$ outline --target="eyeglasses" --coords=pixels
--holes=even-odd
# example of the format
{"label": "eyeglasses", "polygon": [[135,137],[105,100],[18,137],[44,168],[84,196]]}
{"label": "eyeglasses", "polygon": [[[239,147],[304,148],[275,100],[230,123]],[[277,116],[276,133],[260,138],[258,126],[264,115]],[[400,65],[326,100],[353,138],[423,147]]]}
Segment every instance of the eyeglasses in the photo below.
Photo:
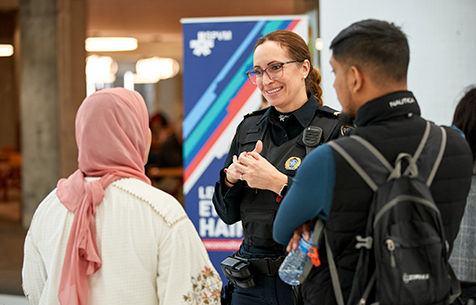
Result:
{"label": "eyeglasses", "polygon": [[251,82],[256,85],[261,84],[263,77],[264,73],[266,73],[270,79],[275,80],[279,79],[283,76],[284,66],[286,64],[297,62],[299,62],[296,60],[286,62],[282,63],[276,63],[269,66],[265,69],[264,70],[256,69],[251,70],[246,72]]}

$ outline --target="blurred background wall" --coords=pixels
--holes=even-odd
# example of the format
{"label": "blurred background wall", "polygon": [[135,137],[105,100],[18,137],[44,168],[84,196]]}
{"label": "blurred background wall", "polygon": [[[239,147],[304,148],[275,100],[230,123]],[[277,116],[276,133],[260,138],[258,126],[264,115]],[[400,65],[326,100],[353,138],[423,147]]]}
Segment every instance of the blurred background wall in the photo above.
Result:
{"label": "blurred background wall", "polygon": [[320,30],[323,46],[321,54],[321,66],[323,77],[323,83],[324,101],[334,107],[339,108],[335,92],[332,87],[334,78],[329,62],[331,55],[329,48],[332,39],[344,28],[357,21],[370,18],[390,21],[401,27],[406,34],[410,45],[410,61],[408,77],[408,87],[415,95],[422,111],[422,116],[439,124],[451,125],[453,113],[457,103],[461,97],[465,87],[476,83],[476,1],[470,0],[458,0],[454,1],[444,0],[401,0],[397,1],[383,0],[367,0],[363,1],[341,0],[337,1],[329,0],[320,0]]}

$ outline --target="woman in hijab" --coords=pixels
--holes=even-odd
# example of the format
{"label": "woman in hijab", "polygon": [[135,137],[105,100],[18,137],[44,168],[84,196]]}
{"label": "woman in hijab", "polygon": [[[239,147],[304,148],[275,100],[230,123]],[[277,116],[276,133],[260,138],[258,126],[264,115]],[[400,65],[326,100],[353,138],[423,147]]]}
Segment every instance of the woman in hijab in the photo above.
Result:
{"label": "woman in hijab", "polygon": [[173,197],[151,186],[144,169],[150,145],[150,134],[147,111],[144,101],[139,93],[121,88],[114,88],[96,92],[84,100],[76,115],[76,139],[79,151],[78,168],[69,178],[60,180],[56,188],[45,198],[36,211],[25,241],[23,272],[23,289],[30,304],[60,304],[64,305],[109,304],[220,304],[221,280],[212,265],[197,232],[181,206]]}

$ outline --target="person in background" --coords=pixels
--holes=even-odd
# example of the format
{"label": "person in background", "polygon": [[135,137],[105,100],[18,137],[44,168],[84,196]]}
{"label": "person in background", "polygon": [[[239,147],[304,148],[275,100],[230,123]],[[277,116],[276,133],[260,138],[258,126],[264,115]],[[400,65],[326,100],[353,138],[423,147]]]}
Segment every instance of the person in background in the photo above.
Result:
{"label": "person in background", "polygon": [[171,126],[172,129],[167,137],[159,147],[153,153],[149,153],[149,158],[146,167],[146,174],[151,179],[154,186],[174,196],[182,205],[184,204],[183,187],[183,163],[182,148],[183,144],[182,135],[182,121],[181,119]]}
{"label": "person in background", "polygon": [[246,73],[269,103],[270,107],[246,115],[238,127],[219,179],[216,184],[213,199],[214,206],[220,218],[228,225],[241,221],[243,226],[244,240],[235,256],[248,259],[251,265],[250,269],[254,274],[254,288],[231,287],[231,304],[293,304],[292,296],[292,287],[282,282],[278,275],[278,269],[286,253],[285,247],[275,242],[272,237],[272,227],[275,215],[281,200],[306,154],[306,147],[303,142],[303,131],[310,126],[319,126],[322,130],[321,142],[337,137],[341,129],[335,110],[322,106],[320,82],[321,78],[320,72],[312,66],[309,50],[304,40],[297,34],[289,31],[279,30],[268,34],[258,39],[254,49],[253,60],[254,68]]}
{"label": "person in background", "polygon": [[172,128],[169,124],[169,122],[166,118],[161,112],[157,112],[149,118],[149,126],[151,130],[152,134],[151,153],[153,149],[160,149],[161,146],[172,132]]}
{"label": "person in background", "polygon": [[121,88],[100,90],[86,98],[81,105],[76,115],[76,139],[79,151],[78,168],[71,176],[58,182],[57,187],[42,202],[36,210],[25,240],[22,276],[24,293],[31,304],[63,305],[110,304],[220,304],[221,280],[212,265],[204,247],[192,223],[179,203],[171,196],[151,186],[149,178],[143,172],[150,146],[151,136],[145,102],[139,93]]}
{"label": "person in background", "polygon": [[170,126],[167,119],[160,112],[151,116],[149,120],[149,127],[152,134],[151,149],[150,149],[146,165],[146,168],[158,165],[156,164],[162,162],[160,154],[161,154],[163,145],[167,139],[173,132],[173,127]]}
{"label": "person in background", "polygon": [[[406,37],[399,27],[385,21],[369,19],[354,23],[339,33],[331,43],[332,55],[330,61],[335,76],[334,85],[343,113],[354,119],[356,128],[349,135],[358,135],[373,144],[392,165],[400,153],[414,153],[424,133],[427,122],[420,116],[420,109],[415,97],[407,88],[407,73],[409,61],[409,45]],[[303,224],[319,216],[326,221],[327,238],[334,258],[345,304],[349,297],[360,252],[356,247],[356,235],[365,236],[367,220],[374,192],[342,156],[325,143],[312,151],[298,170],[293,184],[278,210],[272,234],[278,243],[288,246],[288,251],[297,248]],[[472,159],[470,149],[461,135],[454,128],[444,127],[447,134],[447,145],[439,168],[430,189],[436,204],[441,213],[446,236],[451,248],[458,231],[471,181]],[[318,248],[322,264],[313,268],[301,286],[305,304],[319,304],[328,305],[337,304],[326,254],[326,244]],[[335,141],[352,141],[346,137]],[[310,238],[307,232],[304,238]]]}
{"label": "person in background", "polygon": [[182,135],[182,120],[180,120],[175,123],[170,125],[167,129],[167,135],[156,150],[154,154],[149,153],[149,157],[146,168],[149,167],[167,168],[174,167],[180,167],[183,165],[182,148],[183,144]]}
{"label": "person in background", "polygon": [[472,152],[473,160],[471,188],[468,196],[464,214],[461,223],[459,232],[453,246],[453,251],[449,260],[454,270],[457,277],[461,281],[462,292],[461,296],[462,304],[466,304],[470,299],[476,300],[476,165],[474,162],[476,159],[476,87],[472,86],[467,92],[457,105],[453,119],[453,125],[463,132]]}

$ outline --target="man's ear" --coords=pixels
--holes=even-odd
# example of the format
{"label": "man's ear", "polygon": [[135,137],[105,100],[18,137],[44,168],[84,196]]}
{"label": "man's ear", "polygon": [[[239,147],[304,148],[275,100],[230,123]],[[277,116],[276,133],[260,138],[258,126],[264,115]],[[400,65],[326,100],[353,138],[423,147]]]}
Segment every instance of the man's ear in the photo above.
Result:
{"label": "man's ear", "polygon": [[359,92],[362,88],[364,81],[364,76],[362,71],[360,70],[355,66],[351,66],[349,70],[348,71],[348,82],[349,88],[351,92],[355,93]]}

